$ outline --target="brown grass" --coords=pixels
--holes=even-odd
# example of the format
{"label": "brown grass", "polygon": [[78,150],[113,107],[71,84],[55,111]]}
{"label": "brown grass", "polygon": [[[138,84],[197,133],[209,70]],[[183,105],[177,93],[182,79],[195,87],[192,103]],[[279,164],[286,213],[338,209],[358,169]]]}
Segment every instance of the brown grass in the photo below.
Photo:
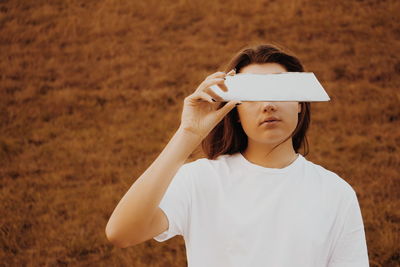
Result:
{"label": "brown grass", "polygon": [[314,71],[330,95],[332,102],[313,104],[311,128],[309,134],[311,149],[309,159],[339,174],[357,191],[365,223],[371,266],[398,266],[400,259],[399,225],[400,221],[399,133],[400,39],[400,2],[395,0],[323,1],[292,0],[280,1],[191,1],[125,1],[105,0],[43,1],[2,0],[0,4],[0,198],[1,205],[0,266],[182,266],[186,264],[184,242],[179,236],[163,244],[152,240],[128,249],[116,249],[106,241],[104,231],[107,220],[116,204],[129,187],[158,155],[178,126],[183,99],[208,75],[219,70],[238,49],[251,42],[274,42],[289,48],[301,58],[308,71]]}

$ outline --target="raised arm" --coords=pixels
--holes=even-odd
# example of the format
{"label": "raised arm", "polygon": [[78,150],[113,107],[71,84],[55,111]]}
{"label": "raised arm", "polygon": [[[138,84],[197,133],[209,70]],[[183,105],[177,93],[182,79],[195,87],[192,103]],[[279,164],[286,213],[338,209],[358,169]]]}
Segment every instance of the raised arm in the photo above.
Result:
{"label": "raised arm", "polygon": [[169,142],[153,163],[149,167],[132,185],[120,201],[113,212],[106,226],[106,235],[110,242],[119,247],[127,247],[141,243],[159,234],[168,229],[168,221],[162,211],[158,207],[168,187],[178,170],[194,150],[223,117],[233,108],[238,101],[231,101],[217,110],[219,104],[212,101],[212,98],[220,100],[219,96],[213,93],[209,88],[212,85],[216,84],[220,86],[223,91],[227,90],[223,83],[226,73],[218,72],[207,77],[194,93],[185,98],[180,127],[173,136]]}

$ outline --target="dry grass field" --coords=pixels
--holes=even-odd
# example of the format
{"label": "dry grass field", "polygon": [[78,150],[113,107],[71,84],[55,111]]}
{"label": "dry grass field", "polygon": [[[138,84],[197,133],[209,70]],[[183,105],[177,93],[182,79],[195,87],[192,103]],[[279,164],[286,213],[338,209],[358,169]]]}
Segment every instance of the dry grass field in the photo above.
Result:
{"label": "dry grass field", "polygon": [[[331,102],[312,104],[312,122],[308,137],[311,151],[307,158],[337,173],[353,186],[357,192],[364,220],[371,267],[392,267],[400,265],[400,158],[399,154],[400,138],[400,0],[329,0],[317,1],[305,0],[205,1],[183,0],[176,1],[58,0],[0,0],[0,240],[0,266],[186,266],[184,241],[180,236],[163,243],[150,240],[137,246],[125,249],[116,248],[107,241],[104,232],[106,222],[117,203],[130,186],[156,158],[178,127],[184,97],[191,93],[206,76],[223,68],[232,55],[245,45],[257,42],[271,42],[288,48],[301,59],[307,70],[315,73],[331,97]],[[189,160],[203,156],[198,150]]]}

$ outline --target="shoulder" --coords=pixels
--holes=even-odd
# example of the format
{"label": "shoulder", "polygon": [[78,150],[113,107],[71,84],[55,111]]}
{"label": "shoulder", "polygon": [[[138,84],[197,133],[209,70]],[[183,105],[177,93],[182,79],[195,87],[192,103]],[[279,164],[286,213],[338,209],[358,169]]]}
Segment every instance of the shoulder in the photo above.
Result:
{"label": "shoulder", "polygon": [[222,155],[217,158],[213,160],[206,158],[200,158],[184,164],[183,167],[189,170],[190,169],[194,170],[200,168],[205,169],[203,168],[213,169],[221,167],[221,166],[229,164],[229,159],[232,155]]}
{"label": "shoulder", "polygon": [[325,184],[334,192],[343,194],[348,197],[353,197],[356,193],[352,186],[342,177],[333,171],[329,170],[322,166],[305,159],[306,170],[310,175],[314,176],[321,182]]}
{"label": "shoulder", "polygon": [[231,175],[232,173],[232,164],[230,159],[231,155],[222,155],[217,158],[212,160],[205,158],[201,158],[185,163],[182,167],[187,174],[194,180],[201,180],[201,183],[204,183],[208,181],[211,183],[217,182],[215,181]]}
{"label": "shoulder", "polygon": [[206,158],[200,158],[189,162],[184,163],[181,168],[187,170],[185,171],[197,170],[195,169],[203,168],[209,166],[209,160]]}
{"label": "shoulder", "polygon": [[208,159],[204,158],[200,158],[189,162],[184,163],[179,169],[178,172],[179,173],[192,179],[194,179],[199,173],[203,173],[207,172],[208,169],[210,169],[210,164]]}

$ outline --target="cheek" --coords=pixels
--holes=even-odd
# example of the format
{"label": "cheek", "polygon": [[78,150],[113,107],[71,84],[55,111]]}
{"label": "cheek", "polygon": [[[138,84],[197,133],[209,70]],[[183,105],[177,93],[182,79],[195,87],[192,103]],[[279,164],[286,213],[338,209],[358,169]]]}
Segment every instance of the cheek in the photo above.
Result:
{"label": "cheek", "polygon": [[299,107],[298,103],[291,102],[293,103],[282,103],[282,105],[278,107],[282,113],[281,114],[285,122],[284,125],[286,131],[292,131],[296,128],[298,121]]}
{"label": "cheek", "polygon": [[287,118],[288,124],[291,126],[289,127],[294,129],[297,126],[298,122],[298,113],[299,115],[298,110],[296,105],[296,108],[292,109],[288,115]]}
{"label": "cheek", "polygon": [[257,114],[254,114],[250,108],[246,107],[241,107],[241,109],[238,109],[238,117],[242,126],[242,127],[245,131],[246,132],[251,131],[251,129],[255,128],[256,124],[256,122]]}
{"label": "cheek", "polygon": [[296,112],[295,116],[294,114],[293,122],[292,127],[293,125],[293,131],[295,129],[298,123],[298,113]]}

